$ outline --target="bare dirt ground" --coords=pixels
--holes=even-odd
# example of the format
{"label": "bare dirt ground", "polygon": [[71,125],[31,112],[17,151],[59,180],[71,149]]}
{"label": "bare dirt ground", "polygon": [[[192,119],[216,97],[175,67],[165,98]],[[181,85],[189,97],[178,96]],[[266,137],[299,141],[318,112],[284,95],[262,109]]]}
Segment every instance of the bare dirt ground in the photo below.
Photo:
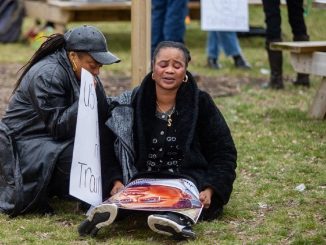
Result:
{"label": "bare dirt ground", "polygon": [[[199,87],[204,90],[211,94],[212,97],[223,96],[231,96],[236,94],[240,92],[240,85],[250,83],[250,78],[246,77],[236,78],[225,77],[221,76],[215,77],[208,77],[195,75]],[[1,64],[0,67],[0,118],[3,116],[11,95],[11,93],[18,77],[17,72],[21,68],[22,64]],[[114,76],[109,75],[109,72],[105,71],[102,71],[100,77],[104,85],[106,92],[110,95],[117,95],[126,90],[130,88],[131,81],[130,77]]]}

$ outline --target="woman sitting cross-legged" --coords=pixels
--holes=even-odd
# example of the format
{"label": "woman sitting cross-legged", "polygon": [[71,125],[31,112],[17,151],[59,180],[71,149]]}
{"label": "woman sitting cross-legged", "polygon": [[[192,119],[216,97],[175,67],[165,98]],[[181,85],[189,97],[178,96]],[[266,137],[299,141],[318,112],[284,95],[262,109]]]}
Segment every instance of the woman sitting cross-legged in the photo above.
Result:
{"label": "woman sitting cross-legged", "polygon": [[[221,113],[210,96],[206,92],[199,90],[193,76],[187,70],[188,64],[191,59],[189,51],[183,44],[169,41],[164,41],[159,44],[154,52],[152,63],[153,71],[146,76],[139,87],[132,92],[126,92],[112,102],[115,106],[107,123],[120,141],[120,165],[111,165],[112,197],[100,205],[91,210],[86,220],[82,222],[78,229],[80,235],[95,235],[101,227],[109,225],[122,213],[143,210],[142,213],[148,215],[148,225],[155,232],[180,238],[192,239],[196,237],[191,227],[198,220],[212,220],[221,215],[223,207],[229,200],[235,178],[237,152],[229,129]],[[125,129],[129,123],[130,135]],[[195,209],[199,212],[190,212]],[[122,154],[124,148],[126,154]]]}

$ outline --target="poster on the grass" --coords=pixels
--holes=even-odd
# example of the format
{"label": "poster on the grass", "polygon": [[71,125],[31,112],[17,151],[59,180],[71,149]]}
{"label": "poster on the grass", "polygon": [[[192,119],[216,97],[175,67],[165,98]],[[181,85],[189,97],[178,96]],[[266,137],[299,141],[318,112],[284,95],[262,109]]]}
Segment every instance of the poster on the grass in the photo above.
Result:
{"label": "poster on the grass", "polygon": [[128,184],[121,191],[109,198],[106,202],[116,204],[119,208],[132,210],[153,211],[160,211],[164,212],[168,211],[182,214],[190,218],[193,222],[197,222],[202,210],[203,206],[199,199],[199,193],[197,188],[191,181],[184,179],[161,179],[141,178],[133,181]]}
{"label": "poster on the grass", "polygon": [[248,0],[201,0],[201,26],[202,30],[209,31],[249,31],[248,8]]}
{"label": "poster on the grass", "polygon": [[102,202],[101,166],[100,157],[99,132],[98,122],[97,99],[92,74],[82,68],[81,78],[80,95],[78,105],[78,110],[76,130],[73,153],[72,166],[71,165],[70,180],[69,193],[77,198],[95,206]]}

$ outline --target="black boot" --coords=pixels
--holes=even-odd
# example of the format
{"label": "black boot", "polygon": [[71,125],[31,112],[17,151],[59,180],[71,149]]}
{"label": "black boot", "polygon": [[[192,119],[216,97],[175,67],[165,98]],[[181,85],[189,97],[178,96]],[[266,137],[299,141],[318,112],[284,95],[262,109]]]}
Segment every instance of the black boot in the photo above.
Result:
{"label": "black boot", "polygon": [[[309,76],[308,74],[298,73],[297,76],[296,80],[292,82],[294,84],[292,85],[299,86],[310,87],[310,81]],[[309,41],[309,36],[307,35],[298,35],[293,37],[293,41]]]}
{"label": "black boot", "polygon": [[267,43],[266,46],[268,55],[268,59],[271,70],[270,80],[266,87],[274,89],[283,89],[284,87],[283,79],[282,74],[282,69],[283,61],[282,52],[280,51],[270,50],[269,45],[269,43]]}
{"label": "black boot", "polygon": [[234,63],[235,67],[238,68],[247,69],[251,69],[251,65],[246,61],[242,55],[235,55],[234,57],[233,55]]}
{"label": "black boot", "polygon": [[309,41],[310,37],[307,35],[297,35],[293,37],[293,41]]}
{"label": "black boot", "polygon": [[298,73],[297,76],[296,80],[292,82],[294,86],[297,86],[310,87],[310,81],[309,76],[308,74]]}
{"label": "black boot", "polygon": [[209,68],[216,69],[220,69],[221,67],[217,61],[217,60],[216,58],[212,58],[208,57],[207,61],[207,65]]}
{"label": "black boot", "polygon": [[50,206],[48,202],[44,202],[39,208],[37,211],[37,213],[42,214],[40,215],[51,216],[55,215],[55,213],[54,209]]}

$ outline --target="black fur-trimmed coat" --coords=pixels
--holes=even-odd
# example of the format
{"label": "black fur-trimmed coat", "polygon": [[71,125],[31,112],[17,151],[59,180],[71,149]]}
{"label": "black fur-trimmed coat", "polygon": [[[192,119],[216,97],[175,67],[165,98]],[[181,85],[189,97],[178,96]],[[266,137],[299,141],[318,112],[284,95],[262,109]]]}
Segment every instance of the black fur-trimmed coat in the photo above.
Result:
{"label": "black fur-trimmed coat", "polygon": [[[236,168],[237,152],[228,126],[219,110],[216,106],[210,95],[203,91],[199,90],[193,77],[188,71],[189,82],[183,83],[178,91],[176,101],[176,110],[172,117],[173,122],[176,126],[178,143],[184,154],[184,159],[179,168],[180,175],[194,181],[199,191],[203,190],[207,187],[213,187],[214,193],[210,209],[206,210],[207,215],[206,219],[212,219],[216,217],[221,209],[229,200],[236,174],[235,170]],[[135,148],[137,153],[135,165],[140,174],[147,169],[146,162],[148,154],[147,151],[152,130],[152,126],[155,120],[156,102],[155,82],[152,80],[150,72],[144,79],[137,92],[133,101],[133,105],[135,113],[134,132]]]}

